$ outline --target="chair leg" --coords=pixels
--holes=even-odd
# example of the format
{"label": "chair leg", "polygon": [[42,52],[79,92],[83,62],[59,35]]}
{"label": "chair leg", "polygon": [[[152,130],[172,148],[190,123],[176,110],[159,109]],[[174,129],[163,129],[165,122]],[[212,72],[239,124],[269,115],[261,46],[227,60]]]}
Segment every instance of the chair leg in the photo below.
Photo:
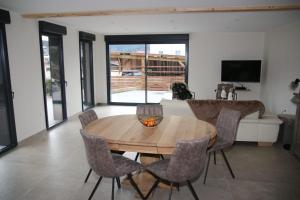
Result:
{"label": "chair leg", "polygon": [[116,177],[116,180],[118,188],[119,190],[121,187],[120,178],[118,177]]}
{"label": "chair leg", "polygon": [[155,188],[156,190],[157,185],[161,182],[159,181],[161,180],[157,179],[154,184],[153,184],[151,188],[147,194],[144,198],[144,199],[148,199],[148,198],[150,195],[154,190]]}
{"label": "chair leg", "polygon": [[221,152],[225,161],[228,168],[230,172],[233,179],[235,178],[235,176],[228,161],[226,156],[223,150],[221,150]]}
{"label": "chair leg", "polygon": [[135,182],[132,178],[132,175],[130,174],[126,175],[128,176],[128,180],[129,179],[131,184],[138,193],[142,199],[145,199],[144,195],[142,193],[138,187]]}
{"label": "chair leg", "polygon": [[207,165],[205,171],[205,175],[203,183],[204,185],[206,182],[207,175],[210,162],[210,160],[211,152],[209,152]]}
{"label": "chair leg", "polygon": [[161,160],[164,160],[164,157],[161,153],[160,158],[161,156]]}
{"label": "chair leg", "polygon": [[98,180],[93,190],[88,199],[89,200],[91,200],[100,183],[102,179],[102,175]]}
{"label": "chair leg", "polygon": [[112,189],[111,200],[114,200],[114,186],[115,178],[112,178]]}
{"label": "chair leg", "polygon": [[214,151],[214,163],[216,166],[216,151]]}
{"label": "chair leg", "polygon": [[84,182],[86,183],[89,178],[90,175],[92,171],[91,167],[86,177]]}
{"label": "chair leg", "polygon": [[177,187],[177,191],[181,190],[180,189],[179,183],[175,186]]}
{"label": "chair leg", "polygon": [[171,200],[173,187],[173,184],[171,183],[170,187],[169,200]]}
{"label": "chair leg", "polygon": [[192,194],[195,199],[195,200],[199,200],[199,199],[190,181],[188,179],[187,184],[188,182],[188,186]]}
{"label": "chair leg", "polygon": [[137,153],[135,159],[136,162],[139,156],[139,153]]}

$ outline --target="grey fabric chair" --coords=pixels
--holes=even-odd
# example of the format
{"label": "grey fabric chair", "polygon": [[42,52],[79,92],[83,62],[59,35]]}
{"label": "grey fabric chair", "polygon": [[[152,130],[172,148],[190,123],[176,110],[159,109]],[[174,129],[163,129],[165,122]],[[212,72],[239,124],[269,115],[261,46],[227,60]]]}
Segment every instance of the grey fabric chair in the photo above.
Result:
{"label": "grey fabric chair", "polygon": [[217,151],[221,151],[222,155],[229,170],[233,179],[235,176],[233,172],[225,154],[223,150],[226,148],[230,147],[234,143],[239,123],[241,117],[241,113],[238,111],[233,110],[225,108],[223,108],[220,113],[218,117],[216,125],[217,131],[217,138],[215,144],[209,149],[208,150],[208,160],[206,168],[204,181],[203,183],[205,184],[207,176],[208,168],[209,168],[210,160],[211,153],[214,153],[214,162],[216,165],[216,153]]}
{"label": "grey fabric chair", "polygon": [[170,158],[170,159],[161,160],[151,164],[145,168],[152,174],[157,178],[157,179],[146,196],[147,199],[151,193],[157,186],[161,181],[170,183],[170,188],[169,199],[171,199],[173,186],[177,186],[179,189],[179,184],[187,183],[188,186],[194,198],[197,200],[199,199],[191,183],[191,182],[199,177],[202,173],[204,169],[205,165],[205,161],[207,156],[206,152],[208,144],[210,138],[208,135],[203,138],[198,140],[186,141],[180,141],[176,143],[176,148]]}
{"label": "grey fabric chair", "polygon": [[[142,105],[137,105],[136,114],[137,115],[141,115],[158,116],[163,116],[163,109],[162,105],[154,104],[140,104]],[[140,155],[140,153],[137,153],[135,159],[136,162],[137,160]],[[164,159],[163,155],[160,155],[161,159]]]}
{"label": "grey fabric chair", "polygon": [[80,121],[82,125],[83,130],[87,125],[93,121],[97,120],[98,119],[97,115],[95,111],[91,109],[92,110],[88,110],[84,112],[78,116]]}
{"label": "grey fabric chair", "polygon": [[[78,116],[80,121],[82,125],[83,130],[89,123],[90,123],[98,119],[98,117],[95,111],[91,109],[92,110],[88,110],[84,112]],[[86,177],[84,182],[86,183],[89,178],[90,175],[92,171],[92,169],[89,169],[89,171]],[[120,155],[124,154],[124,151],[116,151],[112,150],[111,152],[116,154],[120,154]],[[118,187],[120,187],[120,182],[118,177],[117,179]]]}
{"label": "grey fabric chair", "polygon": [[112,194],[111,198],[114,199],[114,187],[115,179],[121,176],[127,175],[130,182],[139,194],[143,200],[144,199],[143,195],[132,178],[132,172],[139,171],[143,169],[142,165],[134,161],[117,154],[111,154],[107,144],[104,138],[87,135],[84,130],[80,130],[80,132],[84,141],[88,162],[92,170],[99,176],[100,176],[92,192],[89,197],[89,200],[91,200],[103,177],[112,178]]}

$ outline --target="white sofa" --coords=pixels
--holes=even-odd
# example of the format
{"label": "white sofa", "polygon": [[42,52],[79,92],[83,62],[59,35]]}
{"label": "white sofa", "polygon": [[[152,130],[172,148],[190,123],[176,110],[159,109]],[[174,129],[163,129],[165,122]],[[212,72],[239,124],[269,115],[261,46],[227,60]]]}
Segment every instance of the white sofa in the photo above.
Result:
{"label": "white sofa", "polygon": [[[263,146],[269,146],[276,142],[277,140],[279,129],[279,125],[283,122],[275,115],[270,113],[266,113],[261,119],[258,118],[259,114],[257,111],[243,118],[240,122],[236,138],[236,142],[237,141],[258,142],[258,145]],[[163,107],[164,115],[176,115],[185,116],[196,117],[190,107],[186,101],[178,100],[167,100],[163,99],[160,103]]]}

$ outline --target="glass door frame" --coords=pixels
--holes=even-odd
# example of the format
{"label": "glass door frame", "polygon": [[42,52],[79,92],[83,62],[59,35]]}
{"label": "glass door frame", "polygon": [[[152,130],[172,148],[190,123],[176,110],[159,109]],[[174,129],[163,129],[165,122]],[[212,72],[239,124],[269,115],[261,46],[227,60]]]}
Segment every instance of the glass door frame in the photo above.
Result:
{"label": "glass door frame", "polygon": [[[156,104],[154,103],[147,103],[147,71],[148,61],[147,56],[148,54],[147,49],[147,45],[154,44],[185,44],[186,65],[185,68],[185,83],[188,84],[188,75],[189,69],[188,71],[189,61],[189,34],[154,34],[150,35],[105,35],[106,49],[106,68],[107,90],[107,104],[112,105],[133,105],[131,106],[142,104]],[[117,102],[111,102],[111,85],[110,62],[110,50],[109,45],[131,45],[134,44],[145,44],[145,75],[146,73],[145,82],[145,103],[139,103]]]}
{"label": "glass door frame", "polygon": [[[39,37],[40,43],[41,65],[42,71],[42,73],[43,93],[44,97],[44,107],[45,111],[46,129],[50,129],[66,121],[67,119],[66,97],[66,86],[67,82],[65,80],[64,66],[63,47],[63,36],[59,34],[44,32],[40,31]],[[46,92],[46,88],[45,79],[46,81],[44,70],[45,72],[44,56],[43,49],[42,36],[55,37],[59,40],[60,57],[59,62],[60,68],[61,86],[62,114],[63,120],[51,126],[49,125],[48,118],[47,96]]]}
{"label": "glass door frame", "polygon": [[17,146],[18,142],[17,141],[16,129],[14,112],[13,101],[13,96],[14,94],[12,90],[11,83],[10,74],[9,63],[7,47],[6,33],[5,24],[1,23],[0,24],[0,28],[2,33],[0,36],[0,44],[3,51],[1,52],[0,56],[0,60],[1,64],[3,67],[3,69],[0,68],[0,70],[3,70],[4,76],[4,83],[5,87],[4,88],[7,95],[6,94],[6,98],[8,113],[8,117],[10,136],[10,145],[7,146],[0,150],[0,154],[1,154]]}
{"label": "glass door frame", "polygon": [[[88,40],[82,39],[80,37],[79,42],[79,46],[80,64],[80,77],[81,89],[81,93],[82,111],[84,111],[94,107],[95,106],[94,87],[94,78],[93,55],[93,44],[92,40]],[[90,68],[90,75],[91,93],[92,105],[84,109],[84,102],[83,91],[82,76],[81,76],[83,72],[83,68],[81,58],[82,57],[81,52],[81,44],[83,43],[88,43],[89,45],[89,50],[90,54],[88,60],[89,58]],[[84,56],[84,53],[83,54]]]}

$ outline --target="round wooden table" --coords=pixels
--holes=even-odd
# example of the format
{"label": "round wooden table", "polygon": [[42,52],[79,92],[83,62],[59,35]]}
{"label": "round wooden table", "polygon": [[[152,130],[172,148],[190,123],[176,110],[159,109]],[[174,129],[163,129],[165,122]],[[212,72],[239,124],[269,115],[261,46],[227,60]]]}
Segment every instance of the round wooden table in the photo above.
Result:
{"label": "round wooden table", "polygon": [[107,141],[109,146],[112,150],[127,151],[157,154],[171,154],[176,146],[176,142],[180,140],[188,140],[199,139],[206,135],[210,135],[212,144],[216,136],[216,130],[214,126],[209,123],[191,117],[171,116],[165,116],[159,125],[155,127],[144,127],[138,120],[136,115],[118,115],[116,116],[112,116],[99,119],[89,124],[86,128],[87,133],[91,135],[104,137]]}
{"label": "round wooden table", "polygon": [[[172,153],[176,146],[176,142],[180,140],[188,140],[199,139],[206,135],[210,135],[210,145],[214,143],[216,136],[216,128],[212,125],[206,122],[191,117],[171,116],[165,116],[159,125],[155,127],[144,127],[138,120],[136,115],[119,115],[115,116],[112,116],[99,119],[90,123],[85,129],[88,135],[100,136],[105,138],[111,150],[128,151],[141,153],[140,160],[143,165],[147,165],[160,159],[159,154],[172,154]],[[155,180],[147,171],[134,175],[135,180],[144,194],[148,192]],[[129,185],[126,180],[122,182],[126,185]],[[164,183],[159,186],[165,187]]]}

